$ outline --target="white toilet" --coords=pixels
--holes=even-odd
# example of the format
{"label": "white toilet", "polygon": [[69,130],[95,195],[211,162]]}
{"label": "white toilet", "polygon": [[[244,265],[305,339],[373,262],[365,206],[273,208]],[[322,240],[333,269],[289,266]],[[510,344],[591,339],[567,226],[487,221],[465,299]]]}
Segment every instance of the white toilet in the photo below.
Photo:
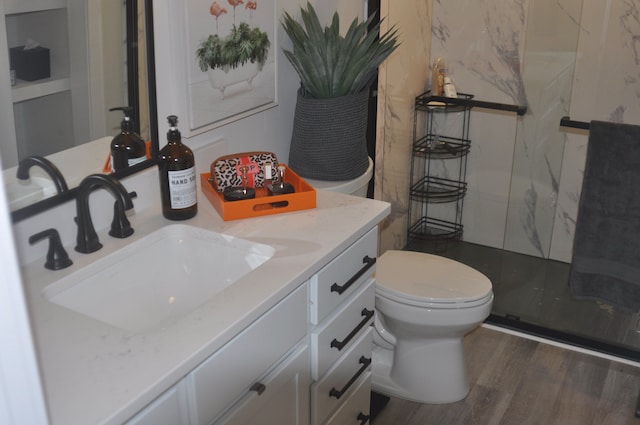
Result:
{"label": "white toilet", "polygon": [[354,179],[341,181],[329,181],[309,179],[305,178],[306,182],[316,189],[326,190],[328,191],[349,194],[362,197],[366,197],[367,195],[368,184],[373,174],[373,161],[369,156],[369,164],[367,170],[360,176]]}
{"label": "white toilet", "polygon": [[[391,250],[378,257],[376,265],[376,304],[372,387],[376,392],[413,401],[434,404],[454,402],[465,398],[469,390],[462,340],[465,334],[476,328],[490,313],[493,300],[492,284],[488,278],[474,269],[456,261],[439,256],[416,252]],[[373,163],[370,157],[368,171],[356,179],[341,182],[321,181],[306,179],[314,188],[366,197],[367,185],[373,173]]]}
{"label": "white toilet", "polygon": [[416,252],[389,250],[378,258],[376,265],[376,308],[374,342],[372,387],[376,392],[413,401],[432,404],[449,403],[464,399],[469,391],[464,352],[462,343],[464,335],[480,325],[489,315],[493,300],[492,284],[488,278],[474,269],[456,261],[440,256]]}

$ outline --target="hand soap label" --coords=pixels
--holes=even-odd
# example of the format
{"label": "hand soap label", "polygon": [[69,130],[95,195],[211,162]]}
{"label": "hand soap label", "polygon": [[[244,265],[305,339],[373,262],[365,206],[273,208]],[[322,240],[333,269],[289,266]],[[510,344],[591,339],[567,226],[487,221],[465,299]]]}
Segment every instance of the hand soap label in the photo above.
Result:
{"label": "hand soap label", "polygon": [[171,209],[178,209],[187,208],[196,204],[196,178],[195,167],[188,168],[190,169],[175,171],[168,171],[169,189],[171,204]]}

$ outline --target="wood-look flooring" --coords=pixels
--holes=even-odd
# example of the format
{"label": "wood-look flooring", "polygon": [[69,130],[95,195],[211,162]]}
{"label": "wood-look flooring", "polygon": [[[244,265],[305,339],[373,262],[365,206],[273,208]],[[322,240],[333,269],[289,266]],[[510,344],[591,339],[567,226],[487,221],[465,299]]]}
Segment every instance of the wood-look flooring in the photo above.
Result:
{"label": "wood-look flooring", "polygon": [[464,338],[471,389],[469,395],[463,401],[441,405],[429,405],[405,401],[393,397],[371,425],[640,425],[640,419],[635,417],[636,404],[640,390],[640,368],[486,328],[478,328]]}

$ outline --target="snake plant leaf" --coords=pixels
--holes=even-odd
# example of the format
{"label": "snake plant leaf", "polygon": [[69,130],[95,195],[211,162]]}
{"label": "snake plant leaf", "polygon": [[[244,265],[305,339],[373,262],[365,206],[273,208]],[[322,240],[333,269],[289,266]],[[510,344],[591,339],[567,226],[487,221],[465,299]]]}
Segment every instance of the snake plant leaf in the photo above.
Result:
{"label": "snake plant leaf", "polygon": [[308,2],[306,8],[301,8],[300,14],[302,23],[297,22],[289,13],[284,12],[282,26],[294,45],[292,50],[284,50],[284,54],[298,74],[306,93],[315,98],[327,98],[359,93],[368,87],[375,77],[377,68],[399,45],[398,32],[395,26],[380,37],[380,21],[368,30],[376,16],[372,15],[360,23],[357,18],[351,23],[344,36],[340,36],[340,19],[338,13],[334,13],[330,25],[323,28],[312,5]]}

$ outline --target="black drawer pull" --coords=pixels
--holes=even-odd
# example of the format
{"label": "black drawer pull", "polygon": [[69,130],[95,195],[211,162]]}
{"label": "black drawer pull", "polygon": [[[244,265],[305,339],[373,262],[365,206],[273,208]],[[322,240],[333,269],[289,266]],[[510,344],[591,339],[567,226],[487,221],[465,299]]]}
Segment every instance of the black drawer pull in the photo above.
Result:
{"label": "black drawer pull", "polygon": [[360,356],[359,362],[362,366],[356,373],[347,383],[342,389],[343,390],[338,390],[334,387],[330,390],[329,395],[330,397],[334,397],[339,400],[346,392],[349,388],[366,370],[371,363],[371,358],[367,358],[364,356]]}
{"label": "black drawer pull", "polygon": [[363,259],[364,266],[355,274],[342,286],[335,283],[330,286],[331,292],[336,292],[340,295],[343,293],[355,282],[370,268],[376,263],[376,258],[372,258],[366,255]]}
{"label": "black drawer pull", "polygon": [[330,343],[331,348],[337,348],[340,352],[350,341],[367,323],[374,315],[374,310],[369,310],[365,308],[361,311],[361,315],[365,317],[345,338],[343,341],[338,341],[335,337]]}
{"label": "black drawer pull", "polygon": [[256,391],[258,395],[260,395],[266,390],[266,386],[258,381],[251,386],[250,391]]}
{"label": "black drawer pull", "polygon": [[370,415],[365,415],[364,413],[360,412],[357,417],[357,420],[361,421],[360,424],[360,425],[364,425],[368,423],[370,419]]}

